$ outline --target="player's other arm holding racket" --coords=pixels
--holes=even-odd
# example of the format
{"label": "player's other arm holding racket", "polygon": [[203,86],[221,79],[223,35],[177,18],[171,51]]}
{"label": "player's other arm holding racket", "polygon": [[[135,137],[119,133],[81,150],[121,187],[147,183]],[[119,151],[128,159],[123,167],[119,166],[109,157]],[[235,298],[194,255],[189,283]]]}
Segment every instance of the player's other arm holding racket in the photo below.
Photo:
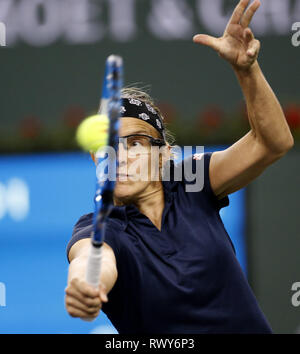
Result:
{"label": "player's other arm holding racket", "polygon": [[116,259],[114,253],[110,246],[108,246],[105,242],[102,247],[102,257],[101,266],[100,285],[97,290],[86,282],[86,273],[87,261],[91,242],[89,238],[77,241],[71,248],[69,253],[70,267],[69,265],[68,284],[66,290],[65,302],[68,313],[73,317],[78,317],[84,319],[92,319],[98,316],[102,306],[102,303],[108,301],[107,295],[113,287],[117,279],[118,273],[117,274]]}

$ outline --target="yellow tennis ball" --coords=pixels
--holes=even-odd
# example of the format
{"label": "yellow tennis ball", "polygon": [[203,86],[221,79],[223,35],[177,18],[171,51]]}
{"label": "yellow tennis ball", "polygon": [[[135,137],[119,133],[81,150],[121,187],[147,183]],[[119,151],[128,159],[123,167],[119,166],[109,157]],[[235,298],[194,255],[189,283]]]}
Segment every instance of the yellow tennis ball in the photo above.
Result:
{"label": "yellow tennis ball", "polygon": [[86,151],[95,152],[99,149],[106,146],[108,142],[109,128],[109,119],[106,115],[102,115],[98,114],[100,115],[95,115],[87,118],[81,122],[77,129],[76,135],[76,139],[81,148]]}

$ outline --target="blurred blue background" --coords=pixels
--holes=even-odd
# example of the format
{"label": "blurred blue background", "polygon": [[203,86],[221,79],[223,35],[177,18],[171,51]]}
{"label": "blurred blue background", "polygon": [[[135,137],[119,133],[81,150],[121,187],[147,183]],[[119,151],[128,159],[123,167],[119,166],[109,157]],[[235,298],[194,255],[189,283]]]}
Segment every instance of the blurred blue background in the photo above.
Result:
{"label": "blurred blue background", "polygon": [[[89,323],[69,317],[64,306],[64,288],[66,288],[68,264],[65,250],[74,225],[81,215],[92,212],[95,180],[95,170],[93,162],[88,154],[80,153],[54,153],[48,154],[0,156],[0,198],[2,207],[0,213],[0,282],[5,285],[5,306],[0,307],[0,333],[112,333],[116,332],[103,312],[96,321]],[[245,217],[245,209],[244,190],[230,195],[230,206],[222,209],[221,214],[226,228],[234,243],[239,261],[246,273],[246,257],[244,225]]]}

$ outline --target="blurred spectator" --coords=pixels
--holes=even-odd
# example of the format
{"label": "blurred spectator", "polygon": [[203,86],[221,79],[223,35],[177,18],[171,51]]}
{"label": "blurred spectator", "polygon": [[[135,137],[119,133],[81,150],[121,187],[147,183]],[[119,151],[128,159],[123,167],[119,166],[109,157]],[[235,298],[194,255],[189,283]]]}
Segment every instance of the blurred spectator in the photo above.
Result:
{"label": "blurred spectator", "polygon": [[295,103],[290,103],[292,104],[287,105],[284,110],[287,121],[291,129],[294,130],[300,127],[300,105]]}
{"label": "blurred spectator", "polygon": [[203,112],[202,111],[198,117],[198,121],[202,127],[204,126],[208,131],[212,132],[219,128],[221,125],[224,117],[224,113],[219,106],[215,105],[209,105]]}
{"label": "blurred spectator", "polygon": [[80,106],[69,106],[64,113],[63,118],[64,123],[67,127],[72,129],[76,129],[76,128],[82,120],[86,117],[84,109]]}
{"label": "blurred spectator", "polygon": [[41,122],[37,116],[31,115],[26,117],[21,121],[20,126],[20,134],[23,138],[32,140],[36,138],[41,134],[42,126]]}

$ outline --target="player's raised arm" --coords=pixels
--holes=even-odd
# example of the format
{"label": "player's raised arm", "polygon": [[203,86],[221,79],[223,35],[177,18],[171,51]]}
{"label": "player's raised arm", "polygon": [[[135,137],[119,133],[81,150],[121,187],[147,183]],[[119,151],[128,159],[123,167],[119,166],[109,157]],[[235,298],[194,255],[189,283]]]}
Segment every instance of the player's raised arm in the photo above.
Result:
{"label": "player's raised arm", "polygon": [[99,287],[96,289],[86,282],[86,273],[87,261],[91,244],[90,239],[88,238],[77,241],[70,249],[69,256],[70,263],[68,277],[68,284],[66,290],[65,302],[68,313],[73,317],[79,317],[83,319],[90,319],[95,318],[98,316],[102,306],[102,302],[107,302],[108,300],[107,295],[113,287],[116,281],[118,276],[115,256],[113,250],[105,243],[103,244],[100,283]]}
{"label": "player's raised arm", "polygon": [[252,18],[260,5],[260,1],[256,0],[248,7],[250,0],[241,0],[235,9],[222,37],[218,38],[203,34],[194,35],[194,42],[211,47],[223,58],[231,64],[240,84],[246,101],[251,131],[226,150],[214,153],[211,158],[210,171],[211,184],[215,194],[221,198],[244,187],[263,172],[265,168],[283,156],[293,146],[294,141],[280,104],[264,76],[257,61],[260,48],[260,43],[254,36],[249,26]]}

